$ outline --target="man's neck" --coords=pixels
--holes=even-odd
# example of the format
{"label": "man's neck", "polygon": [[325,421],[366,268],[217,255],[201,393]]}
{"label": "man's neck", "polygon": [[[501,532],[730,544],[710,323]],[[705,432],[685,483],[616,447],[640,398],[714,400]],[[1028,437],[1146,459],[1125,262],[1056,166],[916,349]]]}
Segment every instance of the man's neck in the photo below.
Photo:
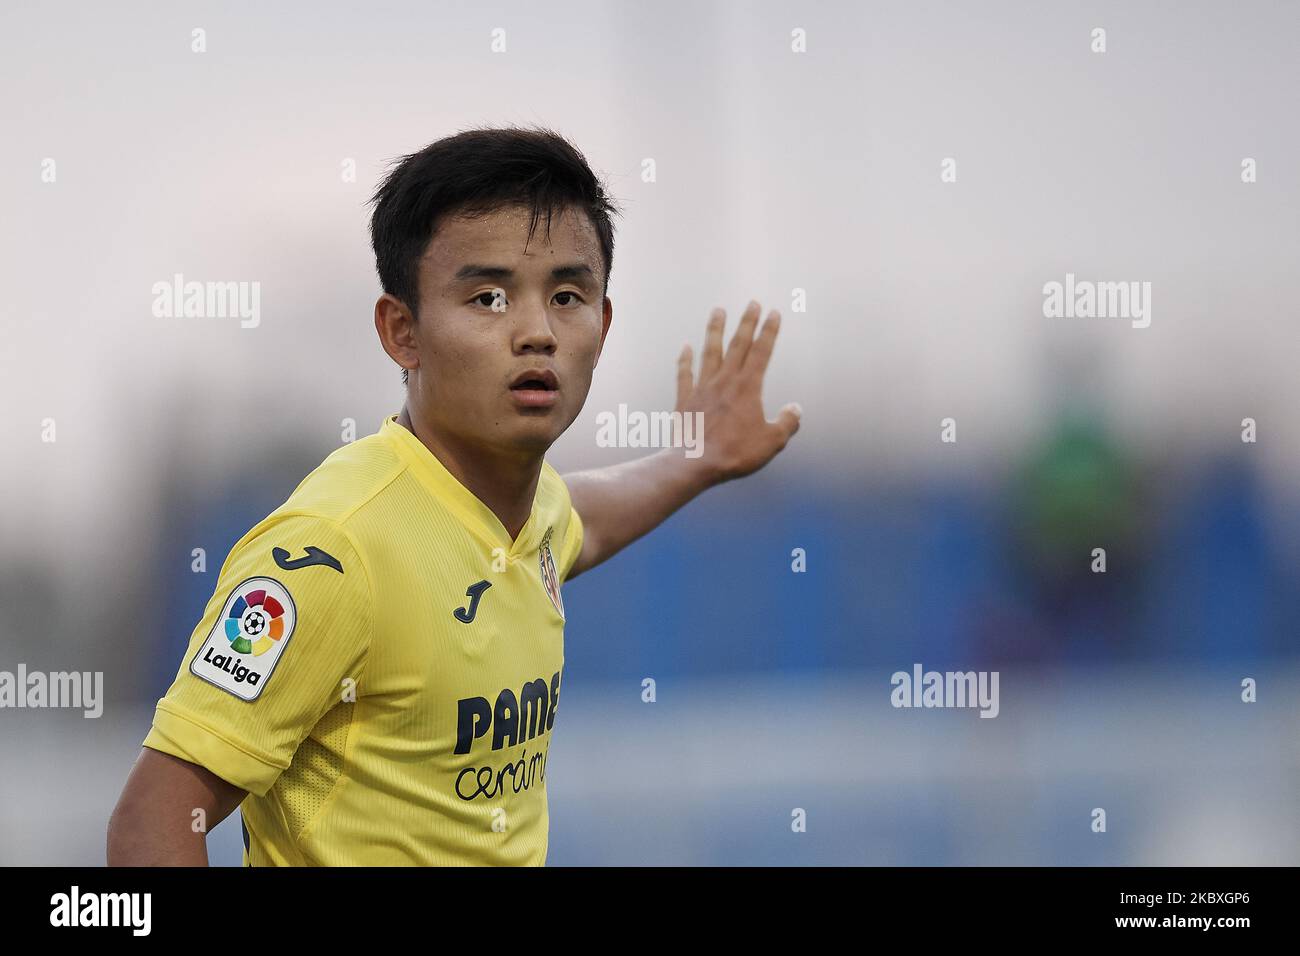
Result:
{"label": "man's neck", "polygon": [[532,460],[493,454],[482,449],[466,447],[438,433],[424,422],[415,422],[405,404],[395,420],[420,440],[456,480],[462,484],[496,515],[506,529],[512,541],[516,539],[530,516],[542,465],[542,456]]}

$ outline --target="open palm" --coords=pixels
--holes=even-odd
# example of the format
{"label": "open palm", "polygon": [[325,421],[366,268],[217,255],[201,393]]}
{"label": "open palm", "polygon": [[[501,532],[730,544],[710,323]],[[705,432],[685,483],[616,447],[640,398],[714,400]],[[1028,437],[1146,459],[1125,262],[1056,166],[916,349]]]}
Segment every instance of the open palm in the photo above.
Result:
{"label": "open palm", "polygon": [[762,402],[763,379],[774,349],[780,325],[780,312],[772,310],[755,337],[762,306],[754,300],[745,308],[738,327],[724,354],[723,345],[726,312],[716,307],[709,318],[698,378],[693,373],[693,351],[688,343],[678,358],[676,412],[703,412],[703,445],[699,463],[716,483],[742,477],[759,469],[779,453],[800,427],[801,410],[797,402],[784,405],[774,421],[765,418]]}

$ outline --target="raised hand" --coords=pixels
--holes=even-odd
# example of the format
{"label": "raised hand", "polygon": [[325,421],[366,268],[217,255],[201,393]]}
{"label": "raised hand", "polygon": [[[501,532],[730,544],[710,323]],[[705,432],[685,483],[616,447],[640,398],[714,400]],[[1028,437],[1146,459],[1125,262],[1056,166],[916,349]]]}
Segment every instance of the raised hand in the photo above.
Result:
{"label": "raised hand", "polygon": [[703,450],[696,464],[704,470],[713,483],[739,478],[758,470],[779,453],[799,428],[802,408],[795,402],[783,406],[774,421],[765,418],[762,402],[762,385],[780,327],[780,313],[772,309],[755,337],[762,306],[752,300],[744,310],[738,327],[724,354],[723,347],[726,312],[716,307],[709,317],[698,379],[693,374],[693,351],[688,343],[678,358],[676,411],[703,413]]}

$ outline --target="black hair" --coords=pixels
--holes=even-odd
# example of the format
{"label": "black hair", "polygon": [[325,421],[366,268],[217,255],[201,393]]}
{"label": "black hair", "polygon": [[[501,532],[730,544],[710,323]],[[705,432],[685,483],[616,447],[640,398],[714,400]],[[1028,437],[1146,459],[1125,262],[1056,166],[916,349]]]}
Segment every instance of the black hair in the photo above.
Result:
{"label": "black hair", "polygon": [[370,228],[377,270],[383,290],[404,302],[418,321],[418,265],[441,220],[453,215],[482,215],[505,205],[522,204],[531,207],[530,240],[544,212],[549,233],[552,214],[570,206],[588,215],[599,238],[605,271],[603,289],[607,295],[614,245],[612,217],[620,212],[579,150],[560,134],[542,127],[520,127],[470,129],[448,136],[396,161],[370,200],[374,207]]}

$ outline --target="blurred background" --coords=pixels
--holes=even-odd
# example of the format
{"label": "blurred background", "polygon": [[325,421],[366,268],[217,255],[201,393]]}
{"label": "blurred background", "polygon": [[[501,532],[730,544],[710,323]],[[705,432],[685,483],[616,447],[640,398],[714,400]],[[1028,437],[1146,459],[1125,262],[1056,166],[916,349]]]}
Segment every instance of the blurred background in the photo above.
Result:
{"label": "blurred background", "polygon": [[[6,4],[0,14],[0,263],[4,277],[0,335],[0,669],[104,671],[105,712],[0,710],[0,864],[103,864],[105,823],[230,547],[355,428],[364,436],[403,404],[400,376],[373,333],[375,279],[365,203],[390,160],[471,125],[542,124],[571,137],[622,204],[611,285],[615,319],[585,412],[549,455],[561,473],[641,455],[595,444],[600,411],[671,408],[677,350],[700,342],[710,307],[727,307],[730,328],[751,296],[785,316],[765,394],[770,412],[795,399],[805,410],[800,435],[766,471],[707,493],[630,551],[568,584],[564,705],[550,754],[551,864],[1300,864],[1300,451],[1297,300],[1300,206],[1300,14],[1293,3],[563,3]],[[892,708],[890,673],[924,669],[999,671],[1000,713]],[[188,280],[260,282],[261,319],[155,317],[153,285],[179,273]],[[1150,327],[1121,318],[1045,318],[1043,285],[1079,280],[1151,282]],[[213,863],[239,864],[237,815],[209,837]],[[1107,572],[1090,571],[1095,547],[1107,549]],[[1243,679],[1257,681],[1258,701],[1242,702]]]}

